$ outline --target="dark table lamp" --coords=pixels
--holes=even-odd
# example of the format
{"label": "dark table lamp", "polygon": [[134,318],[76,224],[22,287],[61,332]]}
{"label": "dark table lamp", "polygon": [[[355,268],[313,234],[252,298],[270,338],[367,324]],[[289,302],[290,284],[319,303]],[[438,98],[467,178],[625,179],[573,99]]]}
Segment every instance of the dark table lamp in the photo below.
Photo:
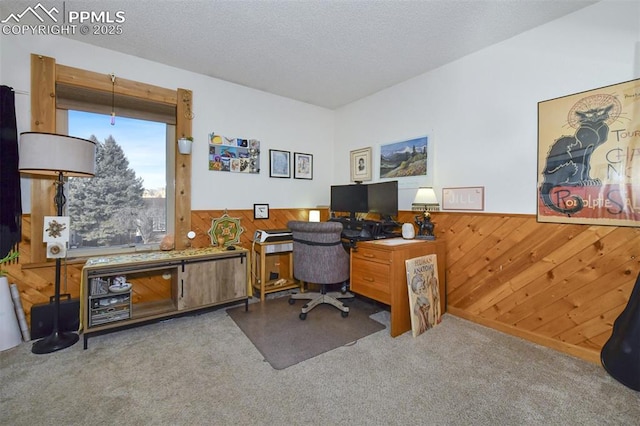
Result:
{"label": "dark table lamp", "polygon": [[[57,207],[57,216],[63,216],[63,207],[66,201],[64,193],[64,177],[91,177],[95,175],[95,166],[96,146],[94,142],[89,140],[57,134],[26,132],[20,134],[19,155],[19,169],[21,173],[40,176],[52,176],[57,177],[54,201]],[[77,342],[80,337],[75,333],[61,332],[59,326],[60,304],[61,258],[55,258],[55,267],[54,312],[52,331],[50,335],[34,343],[31,351],[36,354],[44,354],[54,352],[71,346]]]}
{"label": "dark table lamp", "polygon": [[429,187],[420,187],[412,204],[412,211],[422,211],[422,214],[415,216],[415,222],[419,229],[418,234],[415,238],[418,239],[435,240],[434,231],[435,224],[431,220],[430,212],[435,212],[439,211],[439,205],[434,189]]}

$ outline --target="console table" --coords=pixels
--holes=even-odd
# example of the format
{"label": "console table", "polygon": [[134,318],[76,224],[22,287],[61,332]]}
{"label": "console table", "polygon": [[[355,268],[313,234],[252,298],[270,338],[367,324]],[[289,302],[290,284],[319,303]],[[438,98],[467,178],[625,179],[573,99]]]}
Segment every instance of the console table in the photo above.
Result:
{"label": "console table", "polygon": [[365,296],[390,306],[391,314],[390,335],[395,337],[411,329],[411,325],[405,260],[426,255],[436,254],[440,297],[440,308],[442,313],[446,311],[445,254],[444,240],[405,240],[401,238],[358,242],[355,248],[351,249],[351,266],[350,291]]}
{"label": "console table", "polygon": [[[293,240],[270,242],[254,242],[252,248],[253,253],[252,260],[253,269],[251,278],[253,287],[259,291],[261,301],[265,300],[266,294],[289,289],[298,288],[302,289],[303,284],[294,280],[293,267]],[[286,257],[288,267],[278,267],[278,278],[270,279],[267,275],[267,257]],[[286,276],[283,275],[286,270]]]}
{"label": "console table", "polygon": [[[82,281],[80,288],[81,318],[85,350],[90,336],[168,318],[243,300],[247,310],[249,289],[248,273],[249,269],[248,250],[238,247],[234,250],[226,250],[214,247],[209,248],[154,252],[89,258],[83,268]],[[115,291],[108,288],[121,276],[131,285],[131,290]],[[149,293],[153,300],[137,303],[133,300],[137,289]]]}

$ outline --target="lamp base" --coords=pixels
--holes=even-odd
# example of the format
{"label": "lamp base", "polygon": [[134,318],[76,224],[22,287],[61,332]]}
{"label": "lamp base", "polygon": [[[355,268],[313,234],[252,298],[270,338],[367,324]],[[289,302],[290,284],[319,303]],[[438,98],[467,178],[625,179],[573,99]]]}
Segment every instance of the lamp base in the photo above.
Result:
{"label": "lamp base", "polygon": [[415,236],[415,239],[422,240],[434,240],[436,239],[435,236],[419,235]]}
{"label": "lamp base", "polygon": [[61,332],[53,332],[52,334],[36,342],[32,346],[32,353],[37,354],[48,354],[72,346],[79,340],[79,336],[75,333]]}

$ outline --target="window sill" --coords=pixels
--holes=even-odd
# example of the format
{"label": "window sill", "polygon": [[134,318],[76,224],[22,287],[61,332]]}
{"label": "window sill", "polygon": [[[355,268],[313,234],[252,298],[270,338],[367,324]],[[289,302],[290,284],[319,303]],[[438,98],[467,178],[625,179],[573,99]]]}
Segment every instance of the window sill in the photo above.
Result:
{"label": "window sill", "polygon": [[70,258],[79,258],[86,259],[90,257],[102,256],[119,255],[130,254],[135,253],[156,251],[160,250],[159,244],[147,244],[149,245],[129,246],[123,247],[97,248],[71,249],[67,252]]}

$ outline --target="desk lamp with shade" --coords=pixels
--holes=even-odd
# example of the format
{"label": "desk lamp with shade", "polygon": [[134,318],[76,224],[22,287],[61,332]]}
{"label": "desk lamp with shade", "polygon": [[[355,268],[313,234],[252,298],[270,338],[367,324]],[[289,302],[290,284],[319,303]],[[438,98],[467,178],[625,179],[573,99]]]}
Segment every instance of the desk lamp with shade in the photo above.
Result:
{"label": "desk lamp with shade", "polygon": [[415,237],[419,239],[435,240],[434,231],[434,225],[431,221],[430,213],[439,211],[440,208],[437,197],[433,188],[427,187],[420,187],[412,204],[412,211],[422,211],[422,215],[415,215],[415,222],[419,229],[418,235]]}
{"label": "desk lamp with shade", "polygon": [[320,211],[318,210],[310,210],[309,213],[309,222],[320,222]]}
{"label": "desk lamp with shade", "polygon": [[[36,176],[53,176],[57,178],[54,183],[56,187],[54,202],[57,208],[57,216],[63,216],[63,207],[66,201],[64,190],[65,177],[91,177],[95,175],[96,143],[90,140],[57,134],[33,132],[25,132],[20,134],[19,155],[19,171],[24,174]],[[42,354],[51,353],[72,346],[80,339],[76,333],[61,332],[59,324],[60,304],[61,258],[56,256],[55,265],[54,309],[52,333],[50,335],[34,343],[31,351],[36,354]]]}

